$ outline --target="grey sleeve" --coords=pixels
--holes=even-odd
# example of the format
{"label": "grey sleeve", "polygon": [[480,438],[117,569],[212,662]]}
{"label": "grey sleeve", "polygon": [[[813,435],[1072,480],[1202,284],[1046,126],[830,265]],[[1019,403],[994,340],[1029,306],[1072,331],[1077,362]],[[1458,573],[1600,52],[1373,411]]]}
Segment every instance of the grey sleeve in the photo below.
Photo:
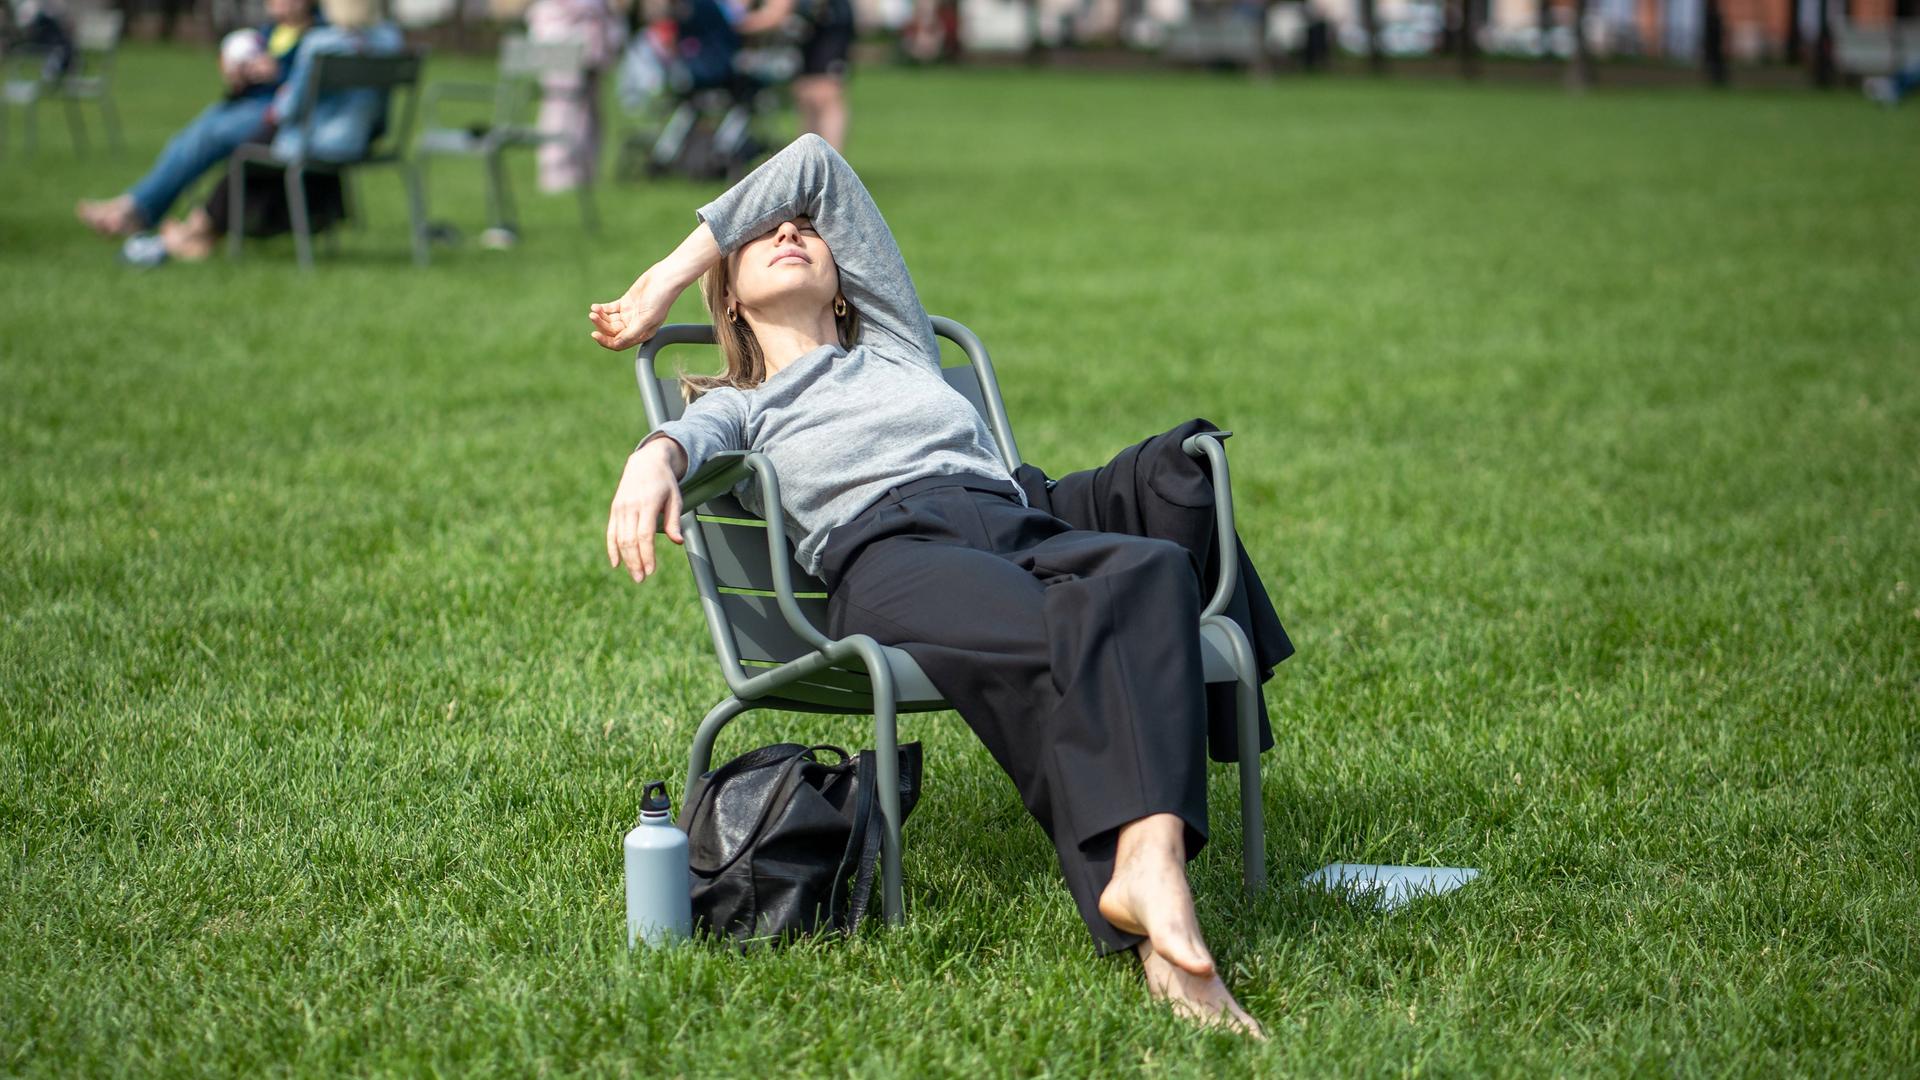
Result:
{"label": "grey sleeve", "polygon": [[938,372],[939,352],[929,316],[921,304],[896,243],[871,196],[846,160],[816,133],[804,134],[698,212],[713,233],[723,254],[729,254],[792,216],[807,215],[832,252],[839,271],[842,291],[861,317],[861,341],[879,355],[931,365]]}
{"label": "grey sleeve", "polygon": [[715,453],[745,449],[747,409],[746,399],[739,391],[729,387],[722,387],[705,393],[690,403],[681,418],[664,423],[641,441],[636,450],[659,436],[669,436],[683,448],[689,460],[682,479],[692,476]]}

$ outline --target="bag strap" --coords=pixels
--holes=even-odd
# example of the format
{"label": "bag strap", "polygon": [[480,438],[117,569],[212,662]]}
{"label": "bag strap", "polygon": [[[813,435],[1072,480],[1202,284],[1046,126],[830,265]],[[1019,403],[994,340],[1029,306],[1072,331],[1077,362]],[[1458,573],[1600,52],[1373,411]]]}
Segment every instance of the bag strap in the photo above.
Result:
{"label": "bag strap", "polygon": [[[878,801],[873,795],[877,784],[877,758],[874,751],[862,750],[855,772],[861,795],[856,832],[861,835],[858,856],[859,862],[849,907],[846,928],[849,933],[857,931],[867,914],[884,831],[884,820],[876,828],[870,819],[880,815]],[[854,845],[850,843],[849,850],[853,851]]]}
{"label": "bag strap", "polygon": [[[869,823],[873,807],[870,752],[862,750],[853,771],[855,802],[851,829],[847,846],[836,865],[827,908],[830,918],[842,929],[849,932],[858,928],[859,917],[864,914],[865,898],[858,876],[870,832]],[[847,915],[843,917],[840,912],[842,883],[854,877],[854,894],[849,902]]]}
{"label": "bag strap", "polygon": [[[775,812],[790,802],[794,788],[800,783],[800,768],[807,763],[820,764],[813,754],[819,750],[831,750],[841,755],[843,763],[847,756],[843,749],[827,744],[804,747],[786,760],[772,786],[772,792],[762,804],[760,814],[753,828],[730,857],[716,867],[706,868],[690,864],[690,871],[705,876],[714,876],[722,873],[755,847],[759,836],[769,824]],[[703,804],[708,794],[716,788],[721,775],[717,772],[701,793]],[[689,824],[694,820],[690,813]]]}

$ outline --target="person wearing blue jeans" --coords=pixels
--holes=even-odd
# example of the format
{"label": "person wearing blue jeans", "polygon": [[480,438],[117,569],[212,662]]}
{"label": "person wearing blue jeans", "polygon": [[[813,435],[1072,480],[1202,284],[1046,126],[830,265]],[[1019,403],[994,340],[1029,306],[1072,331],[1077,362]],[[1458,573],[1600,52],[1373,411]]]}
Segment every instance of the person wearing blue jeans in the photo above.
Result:
{"label": "person wearing blue jeans", "polygon": [[[316,28],[303,42],[300,59],[274,97],[269,119],[275,129],[259,141],[268,141],[279,160],[351,161],[362,157],[386,124],[387,95],[381,91],[363,88],[328,92],[313,99],[311,117],[299,112],[319,58],[330,55],[391,56],[405,49],[405,39],[398,26],[380,17],[378,0],[321,0],[326,25]],[[206,203],[161,229],[159,247],[142,244],[138,252],[126,251],[127,260],[143,267],[164,259],[191,261],[207,258],[227,226],[227,187],[216,184]],[[306,187],[314,226],[321,229],[345,213],[338,174],[307,174]],[[247,199],[249,208],[258,208],[260,235],[273,235],[290,227],[284,187],[278,181],[262,184]]]}
{"label": "person wearing blue jeans", "polygon": [[103,235],[116,236],[157,228],[180,195],[209,169],[228,159],[237,147],[267,132],[275,93],[291,72],[300,45],[313,21],[311,0],[267,0],[271,22],[259,31],[263,44],[262,54],[236,65],[222,65],[229,95],[209,106],[170,139],[150,170],[122,195],[110,200],[82,200],[75,209],[81,221]]}

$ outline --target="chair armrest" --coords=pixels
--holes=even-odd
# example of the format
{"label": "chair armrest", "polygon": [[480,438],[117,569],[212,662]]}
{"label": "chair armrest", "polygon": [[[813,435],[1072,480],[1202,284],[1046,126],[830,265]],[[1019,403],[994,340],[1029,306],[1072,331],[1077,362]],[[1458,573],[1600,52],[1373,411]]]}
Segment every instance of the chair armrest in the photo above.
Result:
{"label": "chair armrest", "polygon": [[725,451],[712,455],[694,474],[681,479],[680,488],[683,509],[688,511],[728,491],[753,471],[746,465],[747,451]]}
{"label": "chair armrest", "polygon": [[746,454],[745,463],[757,476],[764,508],[770,565],[772,570],[777,603],[790,628],[799,637],[818,650],[824,651],[838,644],[814,627],[798,606],[794,593],[792,575],[793,560],[789,550],[777,476],[771,461],[758,451]]}
{"label": "chair armrest", "polygon": [[423,91],[421,105],[422,127],[435,127],[435,108],[444,99],[492,104],[497,99],[497,87],[493,84],[452,81],[432,83]]}
{"label": "chair armrest", "polygon": [[756,477],[764,504],[769,560],[773,575],[776,601],[789,627],[796,635],[816,649],[825,651],[837,643],[814,627],[798,606],[792,580],[792,557],[789,551],[776,471],[770,460],[762,453],[751,451],[726,451],[714,455],[693,474],[681,480],[682,512],[691,513],[695,507],[727,491],[748,476]]}
{"label": "chair armrest", "polygon": [[1228,466],[1222,442],[1233,434],[1229,431],[1198,432],[1182,441],[1182,450],[1193,458],[1205,458],[1210,466],[1213,486],[1219,560],[1219,578],[1212,597],[1204,608],[1201,616],[1203,620],[1220,614],[1228,604],[1237,582],[1237,541]]}

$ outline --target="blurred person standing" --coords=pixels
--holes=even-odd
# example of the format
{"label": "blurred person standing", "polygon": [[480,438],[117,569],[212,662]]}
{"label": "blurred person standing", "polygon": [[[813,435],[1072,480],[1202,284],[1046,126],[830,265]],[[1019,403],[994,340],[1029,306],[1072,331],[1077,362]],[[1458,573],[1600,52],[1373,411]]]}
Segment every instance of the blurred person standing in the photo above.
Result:
{"label": "blurred person standing", "polygon": [[846,82],[850,69],[850,52],[856,29],[851,0],[766,0],[740,20],[736,27],[745,36],[781,28],[796,13],[806,23],[799,40],[802,57],[801,73],[794,80],[793,89],[803,131],[819,134],[837,150],[844,150],[849,122]]}
{"label": "blurred person standing", "polygon": [[577,74],[550,75],[542,80],[542,99],[537,122],[542,133],[567,135],[567,140],[543,143],[538,149],[538,184],[543,193],[570,191],[590,182],[597,172],[601,142],[601,75],[618,57],[625,38],[624,25],[604,0],[534,0],[525,13],[529,36],[535,42],[581,41],[584,46],[583,67]]}
{"label": "blurred person standing", "polygon": [[235,33],[258,36],[257,49],[233,50],[224,44],[220,69],[227,92],[171,138],[149,171],[125,193],[111,199],[78,201],[75,215],[90,228],[103,235],[118,237],[157,228],[180,195],[210,168],[226,160],[236,148],[266,132],[275,94],[288,79],[316,17],[311,0],[267,0],[268,22],[256,29]]}

